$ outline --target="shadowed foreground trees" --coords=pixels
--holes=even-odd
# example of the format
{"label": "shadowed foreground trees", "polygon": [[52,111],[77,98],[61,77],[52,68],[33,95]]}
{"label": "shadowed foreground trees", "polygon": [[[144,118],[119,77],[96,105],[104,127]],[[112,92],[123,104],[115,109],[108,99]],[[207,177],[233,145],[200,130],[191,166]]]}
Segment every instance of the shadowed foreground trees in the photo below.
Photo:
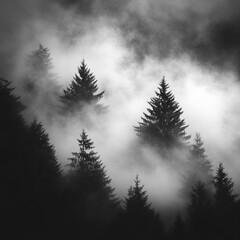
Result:
{"label": "shadowed foreground trees", "polygon": [[119,209],[118,202],[115,196],[114,191],[110,184],[111,180],[107,175],[104,166],[96,152],[93,151],[93,142],[88,137],[85,131],[83,130],[78,140],[79,146],[79,152],[72,152],[73,157],[68,159],[72,162],[69,165],[70,169],[67,177],[68,181],[68,201],[69,207],[75,210],[76,218],[83,223],[82,225],[86,227],[81,230],[85,231],[89,231],[89,236],[94,237],[97,232],[100,237],[105,228],[111,225],[111,221],[113,221]]}
{"label": "shadowed foreground trees", "polygon": [[126,197],[123,221],[124,221],[123,226],[124,231],[125,235],[124,234],[123,238],[132,239],[161,239],[164,235],[163,230],[163,226],[160,220],[159,216],[151,207],[148,201],[148,197],[146,191],[143,190],[143,184],[141,187],[140,182],[138,175],[134,181],[134,186],[131,186],[128,191],[128,196]]}
{"label": "shadowed foreground trees", "polygon": [[25,124],[22,117],[23,106],[18,99],[13,93],[13,89],[9,87],[10,83],[0,78],[0,106],[3,111],[0,120],[1,131],[0,140],[1,167],[0,182],[1,190],[0,207],[3,231],[10,238],[27,238],[31,236],[36,238],[37,233],[49,232],[50,234],[56,231],[57,220],[56,216],[59,212],[58,206],[59,198],[58,193],[61,173],[59,165],[56,159],[53,147],[49,142],[48,136],[40,123],[34,122],[30,127]]}
{"label": "shadowed foreground trees", "polygon": [[[135,180],[134,185],[129,188],[128,194],[122,207],[115,196],[111,181],[107,175],[103,164],[98,155],[94,150],[93,143],[84,130],[78,139],[79,151],[72,154],[69,165],[70,169],[68,175],[62,175],[55,153],[54,148],[42,124],[36,120],[28,126],[21,115],[24,108],[17,96],[15,96],[9,82],[0,78],[0,107],[1,111],[0,126],[0,187],[1,191],[0,204],[0,234],[3,239],[70,239],[127,239],[131,240],[179,239],[224,240],[229,239],[238,240],[240,235],[240,203],[233,189],[234,183],[225,170],[221,163],[217,169],[212,188],[207,188],[207,183],[197,182],[192,189],[190,203],[185,217],[177,217],[173,227],[168,231],[163,231],[163,225],[156,210],[153,209],[149,203],[147,194],[140,182],[138,176]],[[192,155],[206,166],[206,174],[210,169],[201,140],[199,136],[192,148]],[[197,167],[196,172],[201,168]]]}

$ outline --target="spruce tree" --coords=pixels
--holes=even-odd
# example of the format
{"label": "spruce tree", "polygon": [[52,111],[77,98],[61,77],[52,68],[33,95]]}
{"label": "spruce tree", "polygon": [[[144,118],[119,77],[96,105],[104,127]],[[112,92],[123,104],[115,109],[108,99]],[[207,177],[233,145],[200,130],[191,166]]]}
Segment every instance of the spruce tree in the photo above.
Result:
{"label": "spruce tree", "polygon": [[28,107],[26,113],[31,116],[33,115],[38,117],[39,115],[44,116],[51,118],[54,113],[56,113],[57,105],[56,105],[59,92],[59,87],[56,80],[56,74],[53,73],[53,65],[51,55],[49,49],[40,44],[38,48],[30,53],[26,61],[25,71],[22,77],[22,91],[24,91],[23,97],[23,101]]}
{"label": "spruce tree", "polygon": [[128,195],[125,201],[126,226],[126,230],[131,238],[138,239],[154,239],[163,236],[163,227],[158,214],[155,213],[148,201],[148,197],[147,193],[143,188],[145,187],[140,185],[140,181],[138,176],[136,176],[135,182],[134,186],[131,186],[128,191]]}
{"label": "spruce tree", "polygon": [[70,162],[69,167],[70,167],[69,178],[69,184],[74,203],[78,205],[78,210],[82,216],[87,216],[83,220],[84,222],[93,221],[97,221],[100,225],[105,223],[111,220],[117,210],[118,206],[118,201],[115,196],[114,191],[110,184],[112,180],[107,176],[105,168],[97,153],[92,149],[94,149],[93,142],[88,137],[85,131],[83,130],[78,140],[79,146],[79,152],[72,152],[73,157],[69,158]]}
{"label": "spruce tree", "polygon": [[185,123],[184,119],[180,119],[183,112],[179,105],[175,100],[175,98],[171,91],[168,90],[169,86],[166,82],[164,76],[159,85],[158,90],[156,93],[156,97],[151,98],[149,103],[150,107],[147,109],[148,113],[144,113],[142,120],[137,127],[134,127],[137,134],[145,143],[155,144],[161,147],[167,147],[167,148],[181,144],[185,144],[190,137],[185,131],[187,127]]}
{"label": "spruce tree", "polygon": [[191,163],[193,168],[195,181],[193,182],[201,181],[206,183],[207,184],[211,184],[213,179],[212,170],[212,165],[206,154],[205,148],[203,146],[203,142],[199,133],[197,133],[194,141],[195,141],[191,149],[191,155],[192,161]]}
{"label": "spruce tree", "polygon": [[191,198],[191,203],[188,210],[189,214],[189,223],[192,236],[192,238],[197,239],[206,239],[212,231],[213,216],[212,207],[212,197],[211,193],[204,183],[200,181],[192,187]]}
{"label": "spruce tree", "polygon": [[[204,213],[205,210],[205,215],[207,209],[210,205],[211,199],[211,195],[209,191],[203,182],[199,181],[195,186],[193,186],[191,194],[191,204],[189,208],[191,221],[192,219],[193,221],[197,220],[198,221],[201,217]],[[200,220],[204,220],[202,219],[200,219]]]}
{"label": "spruce tree", "polygon": [[223,208],[223,207],[227,207],[232,205],[235,201],[238,195],[233,193],[233,189],[234,183],[231,178],[229,178],[227,173],[224,170],[223,164],[221,163],[220,163],[216,172],[216,176],[214,177],[215,195],[215,199],[216,205]]}
{"label": "spruce tree", "polygon": [[103,97],[104,91],[97,93],[98,89],[97,82],[97,80],[93,74],[87,66],[84,60],[83,60],[78,68],[78,75],[76,74],[69,86],[63,91],[64,93],[61,97],[61,99],[64,105],[69,110],[77,108],[81,109],[86,105],[88,105],[95,106],[97,110],[101,110],[102,106],[98,104],[99,100]]}
{"label": "spruce tree", "polygon": [[32,53],[28,56],[26,64],[27,66],[27,70],[25,78],[25,86],[27,91],[30,92],[38,93],[39,89],[46,87],[45,91],[49,91],[49,86],[51,86],[53,81],[54,81],[55,76],[56,75],[52,73],[53,65],[51,55],[49,49],[40,44],[37,50],[32,51]]}
{"label": "spruce tree", "polygon": [[50,142],[48,134],[45,131],[42,124],[36,120],[34,120],[29,129],[29,146],[31,146],[30,151],[31,151],[31,155],[34,159],[33,164],[35,161],[35,170],[32,172],[35,172],[35,177],[37,176],[36,174],[40,174],[43,176],[39,176],[42,180],[41,179],[41,184],[47,184],[48,187],[52,184],[59,180],[61,173],[60,165],[57,160],[54,147]]}

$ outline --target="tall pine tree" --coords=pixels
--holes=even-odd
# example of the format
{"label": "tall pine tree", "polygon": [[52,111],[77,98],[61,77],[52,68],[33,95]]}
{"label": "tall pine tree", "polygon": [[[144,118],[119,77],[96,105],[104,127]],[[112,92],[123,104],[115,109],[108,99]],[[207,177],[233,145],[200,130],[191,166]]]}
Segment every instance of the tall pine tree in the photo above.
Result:
{"label": "tall pine tree", "polygon": [[204,148],[203,144],[204,144],[199,133],[197,133],[194,141],[195,141],[191,149],[191,157],[192,162],[191,162],[193,169],[194,173],[193,173],[195,180],[194,182],[201,181],[207,184],[209,184],[211,185],[213,180],[212,169],[212,165],[206,154],[205,148]]}
{"label": "tall pine tree", "polygon": [[234,183],[231,178],[229,178],[227,173],[224,170],[223,164],[221,163],[220,163],[217,170],[216,175],[214,178],[214,184],[216,192],[215,193],[215,199],[216,205],[222,208],[225,207],[231,206],[235,201],[238,195],[234,193],[233,194],[233,189]]}
{"label": "tall pine tree", "polygon": [[26,80],[25,85],[26,89],[30,92],[32,91],[34,92],[38,91],[39,88],[42,88],[49,85],[54,79],[54,74],[52,73],[53,65],[52,60],[49,49],[40,44],[37,50],[32,51],[32,53],[28,56],[26,64],[27,65]]}
{"label": "tall pine tree", "polygon": [[158,90],[156,93],[156,97],[152,98],[149,103],[150,107],[147,109],[148,113],[144,113],[144,117],[142,117],[142,122],[139,123],[140,126],[134,127],[137,134],[144,142],[157,145],[160,147],[170,147],[185,143],[186,143],[190,136],[186,134],[186,130],[187,126],[181,116],[183,112],[179,105],[175,100],[175,98],[171,91],[168,90],[169,86],[166,82],[164,76],[159,85]]}
{"label": "tall pine tree", "polygon": [[125,223],[126,224],[125,229],[127,231],[129,239],[155,239],[159,238],[163,236],[163,227],[158,214],[155,213],[148,201],[148,197],[147,192],[143,190],[144,186],[140,185],[140,181],[138,176],[136,176],[135,182],[134,186],[131,186],[128,191],[128,195],[125,201],[125,212],[126,216]]}
{"label": "tall pine tree", "polygon": [[203,182],[199,181],[193,186],[191,194],[191,203],[188,210],[189,214],[189,225],[191,231],[190,233],[192,234],[191,239],[207,239],[212,231],[213,216],[212,205],[212,194]]}
{"label": "tall pine tree", "polygon": [[99,100],[103,97],[104,91],[97,93],[98,89],[97,82],[97,80],[93,74],[87,66],[84,60],[81,63],[80,67],[78,67],[78,75],[76,74],[69,86],[63,91],[64,93],[61,97],[61,99],[64,105],[68,110],[75,109],[76,107],[80,109],[87,105],[95,106],[97,111],[101,111],[102,107],[99,103],[98,105]]}
{"label": "tall pine tree", "polygon": [[71,205],[77,206],[78,212],[82,217],[81,222],[82,220],[85,224],[92,223],[96,223],[96,227],[101,226],[105,224],[109,224],[118,209],[118,201],[115,196],[114,191],[110,184],[112,180],[107,176],[105,168],[97,153],[92,150],[94,149],[93,142],[88,137],[85,131],[83,130],[78,140],[79,146],[79,152],[72,152],[73,157],[69,158],[70,162],[69,167],[70,167],[69,178],[70,196],[72,202]]}
{"label": "tall pine tree", "polygon": [[30,112],[29,116],[33,115],[39,117],[39,115],[44,116],[51,117],[56,112],[52,109],[57,109],[57,100],[59,93],[59,87],[56,80],[56,74],[53,73],[53,65],[51,55],[49,49],[40,44],[38,48],[30,53],[27,59],[25,71],[23,77],[23,92],[24,90],[23,98],[23,102],[28,106],[27,113]]}

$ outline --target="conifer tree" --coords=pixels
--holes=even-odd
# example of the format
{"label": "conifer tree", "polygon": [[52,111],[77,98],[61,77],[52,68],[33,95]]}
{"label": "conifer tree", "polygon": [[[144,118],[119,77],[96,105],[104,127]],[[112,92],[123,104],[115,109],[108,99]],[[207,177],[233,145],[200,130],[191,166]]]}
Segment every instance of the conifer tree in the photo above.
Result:
{"label": "conifer tree", "polygon": [[154,239],[158,237],[163,237],[163,227],[158,214],[151,208],[151,204],[148,203],[148,197],[147,193],[143,188],[145,187],[140,185],[140,181],[138,176],[136,176],[135,182],[134,186],[131,186],[128,191],[128,195],[125,201],[126,223],[127,224],[126,229],[130,236],[136,239]]}
{"label": "conifer tree", "polygon": [[34,120],[29,129],[29,146],[31,146],[31,151],[32,149],[31,155],[34,159],[35,164],[35,172],[38,174],[42,174],[41,179],[42,179],[41,184],[45,182],[48,186],[54,182],[58,181],[60,176],[61,176],[60,164],[59,164],[55,155],[55,151],[53,145],[50,144],[49,136],[48,135],[45,131],[42,124],[36,120]]}
{"label": "conifer tree", "polygon": [[206,183],[207,184],[211,184],[213,179],[212,170],[212,165],[206,154],[205,148],[203,146],[203,142],[201,138],[200,134],[197,133],[196,135],[194,144],[192,145],[191,152],[191,156],[192,160],[191,164],[193,165],[194,175],[195,181],[193,182],[201,181]]}
{"label": "conifer tree", "polygon": [[238,195],[233,193],[233,189],[234,183],[231,178],[229,178],[227,173],[224,170],[223,164],[221,163],[220,163],[216,172],[216,176],[214,177],[215,195],[215,201],[217,206],[222,207],[227,207],[232,205],[235,201]]}
{"label": "conifer tree", "polygon": [[98,104],[99,100],[103,97],[104,91],[97,93],[98,89],[97,82],[97,80],[93,74],[87,66],[84,60],[81,63],[80,67],[78,67],[78,75],[76,74],[69,86],[64,90],[64,94],[60,97],[63,103],[68,109],[72,109],[76,107],[82,108],[86,104],[94,106],[99,110],[102,106]]}
{"label": "conifer tree", "polygon": [[[205,210],[205,215],[207,209],[210,205],[211,200],[211,196],[210,193],[203,182],[199,181],[195,186],[193,186],[191,194],[191,204],[189,208],[191,220],[200,220],[196,218],[200,218],[204,213]],[[201,220],[203,220],[202,218]]]}
{"label": "conifer tree", "polygon": [[80,208],[79,210],[83,216],[87,216],[86,221],[100,221],[100,223],[106,222],[111,220],[117,210],[118,206],[118,201],[115,196],[114,191],[110,184],[111,180],[106,173],[105,167],[97,154],[94,150],[93,142],[88,137],[85,131],[83,130],[78,140],[79,146],[79,152],[72,152],[73,157],[69,158],[70,162],[69,166],[70,168],[70,173],[69,173],[71,193],[75,198],[75,202]]}
{"label": "conifer tree", "polygon": [[134,127],[137,134],[143,141],[143,142],[156,144],[161,147],[170,147],[184,143],[186,143],[190,136],[186,134],[185,129],[186,131],[187,126],[181,116],[183,112],[179,105],[175,100],[175,98],[171,91],[168,90],[169,86],[166,82],[164,76],[159,85],[158,90],[156,93],[156,97],[151,98],[150,103],[149,101],[150,108],[147,109],[148,113],[144,113],[142,120],[137,127]]}
{"label": "conifer tree", "polygon": [[53,65],[49,49],[40,44],[39,45],[38,49],[33,51],[28,57],[26,64],[27,64],[27,68],[25,85],[26,89],[30,92],[32,91],[36,93],[41,88],[48,87],[44,90],[48,91],[50,86],[53,84],[54,78],[55,75],[52,73]]}
{"label": "conifer tree", "polygon": [[213,216],[212,212],[212,208],[211,193],[204,183],[200,181],[199,181],[192,187],[191,198],[191,203],[188,210],[189,212],[189,222],[191,230],[192,238],[197,239],[206,239],[212,231]]}
{"label": "conifer tree", "polygon": [[24,92],[23,97],[23,102],[28,106],[26,113],[32,116],[33,115],[39,117],[39,115],[44,116],[51,118],[54,113],[56,112],[57,106],[56,104],[59,93],[59,87],[56,80],[56,74],[53,73],[53,65],[51,55],[49,49],[40,44],[37,50],[32,51],[28,57],[26,63],[25,71],[22,77],[23,78],[22,83],[23,83],[22,87]]}

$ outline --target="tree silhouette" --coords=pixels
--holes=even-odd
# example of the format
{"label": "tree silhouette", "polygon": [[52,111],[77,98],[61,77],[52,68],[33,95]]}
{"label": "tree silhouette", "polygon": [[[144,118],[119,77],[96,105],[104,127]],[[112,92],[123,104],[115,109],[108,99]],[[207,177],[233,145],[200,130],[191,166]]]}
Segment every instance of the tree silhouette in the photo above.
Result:
{"label": "tree silhouette", "polygon": [[31,51],[33,52],[29,55],[26,63],[27,65],[26,80],[25,85],[26,89],[30,92],[37,92],[39,88],[42,88],[49,85],[53,80],[54,78],[54,74],[52,73],[53,65],[49,49],[40,44],[37,50]]}
{"label": "tree silhouette", "polygon": [[53,147],[49,142],[48,136],[45,132],[41,124],[34,122],[29,128],[25,123],[22,116],[22,111],[24,107],[19,100],[13,93],[13,88],[11,88],[8,81],[0,79],[0,106],[3,111],[0,120],[0,128],[1,132],[0,141],[0,154],[1,158],[0,165],[1,165],[0,182],[1,193],[0,206],[1,217],[4,223],[2,225],[3,227],[2,234],[6,233],[11,240],[16,238],[25,239],[30,238],[34,239],[47,232],[50,236],[58,223],[57,211],[59,211],[58,198],[61,173],[55,155]]}
{"label": "tree silhouette", "polygon": [[140,186],[140,181],[137,175],[135,181],[135,185],[130,187],[128,191],[128,195],[125,201],[126,225],[125,229],[128,233],[130,238],[137,239],[154,239],[158,237],[163,237],[163,227],[158,214],[155,213],[151,206],[148,202],[148,197],[146,191],[143,190],[144,185]]}
{"label": "tree silhouette", "polygon": [[212,197],[211,193],[204,183],[200,181],[194,186],[193,186],[191,194],[191,203],[188,210],[189,214],[189,220],[192,237],[192,238],[197,239],[205,239],[209,236],[212,231],[213,216],[212,205]]}
{"label": "tree silhouette", "polygon": [[[212,165],[206,154],[205,148],[203,146],[203,142],[201,138],[200,134],[197,133],[196,135],[194,144],[192,145],[191,152],[191,162],[193,170],[193,177],[192,182],[198,183],[197,182],[197,181],[201,181],[207,183],[205,184],[211,185],[213,180],[212,169]],[[197,168],[197,172],[196,170]]]}
{"label": "tree silhouette", "polygon": [[215,205],[214,204],[215,215],[214,232],[218,239],[238,239],[239,230],[239,213],[235,210],[237,210],[237,203],[236,199],[238,195],[233,193],[233,189],[234,183],[231,178],[230,179],[225,171],[222,163],[220,163],[217,169],[214,179],[215,195],[214,193]]}
{"label": "tree silhouette", "polygon": [[[68,159],[71,161],[69,165],[70,169],[68,178],[70,191],[70,205],[75,207],[73,210],[78,212],[80,218],[76,221],[85,223],[85,230],[91,226],[98,230],[98,235],[105,228],[107,224],[110,224],[118,209],[118,201],[115,196],[114,191],[110,184],[112,180],[107,176],[105,168],[97,153],[93,151],[93,142],[88,137],[85,131],[83,130],[78,140],[79,146],[79,152],[72,152],[73,157]],[[97,234],[94,231],[90,234]]]}
{"label": "tree silhouette", "polygon": [[97,93],[98,90],[97,81],[94,75],[90,71],[90,70],[85,63],[84,59],[81,63],[80,67],[78,67],[78,75],[76,74],[69,86],[64,90],[64,94],[60,97],[64,105],[69,110],[77,108],[81,109],[86,105],[96,106],[96,110],[100,111],[102,109],[102,105],[97,104],[102,97],[103,97],[104,91]]}
{"label": "tree silhouette", "polygon": [[223,164],[221,163],[220,163],[216,172],[216,176],[214,178],[214,184],[216,192],[215,193],[215,197],[216,205],[222,208],[223,207],[229,206],[233,204],[235,201],[238,195],[234,193],[233,194],[233,189],[234,183],[231,178],[229,178],[227,173],[224,170]]}
{"label": "tree silhouette", "polygon": [[147,108],[148,114],[144,113],[144,117],[142,117],[142,122],[136,127],[134,127],[137,134],[143,141],[143,142],[156,144],[161,147],[167,147],[167,148],[184,143],[191,137],[186,134],[185,130],[187,127],[184,120],[180,118],[183,112],[179,105],[175,100],[175,98],[171,91],[168,90],[169,86],[166,82],[164,76],[159,85],[158,90],[156,93],[156,97],[152,98],[150,102],[149,101],[150,108]]}
{"label": "tree silhouette", "polygon": [[40,44],[37,50],[32,51],[30,55],[27,57],[25,71],[22,77],[23,79],[23,83],[22,87],[24,92],[23,97],[23,101],[28,107],[26,112],[30,115],[33,115],[39,117],[39,115],[46,116],[50,119],[57,110],[57,100],[59,93],[59,87],[56,80],[56,74],[53,73],[53,65],[51,55],[49,49]]}

